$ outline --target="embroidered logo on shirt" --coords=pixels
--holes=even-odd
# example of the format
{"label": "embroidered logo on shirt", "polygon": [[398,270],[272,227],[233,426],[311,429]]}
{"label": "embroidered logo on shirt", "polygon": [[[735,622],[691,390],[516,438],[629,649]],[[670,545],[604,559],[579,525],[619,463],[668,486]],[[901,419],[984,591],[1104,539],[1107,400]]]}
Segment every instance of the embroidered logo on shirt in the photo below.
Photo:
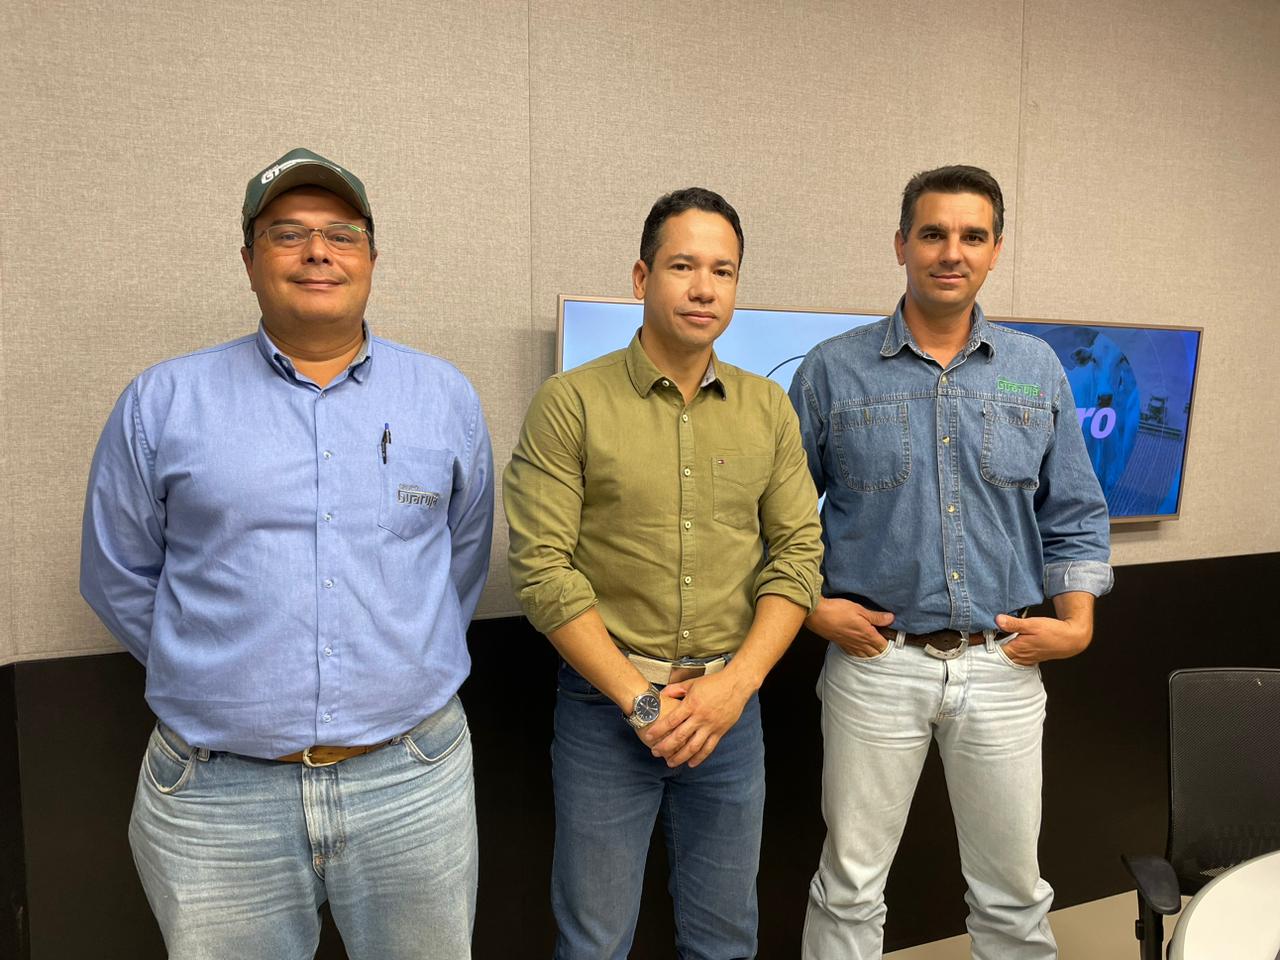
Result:
{"label": "embroidered logo on shirt", "polygon": [[397,494],[397,502],[401,504],[424,506],[428,509],[434,508],[438,502],[440,497],[439,493],[426,491],[414,484],[399,484]]}
{"label": "embroidered logo on shirt", "polygon": [[1022,395],[1035,398],[1040,398],[1044,396],[1044,392],[1039,385],[1018,383],[999,376],[996,386],[998,391],[1008,393]]}

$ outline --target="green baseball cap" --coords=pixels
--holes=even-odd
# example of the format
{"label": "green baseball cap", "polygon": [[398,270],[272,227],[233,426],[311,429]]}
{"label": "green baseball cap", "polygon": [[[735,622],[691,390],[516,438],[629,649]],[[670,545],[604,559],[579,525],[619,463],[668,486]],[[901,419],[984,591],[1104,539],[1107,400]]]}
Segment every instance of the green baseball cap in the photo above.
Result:
{"label": "green baseball cap", "polygon": [[247,185],[242,214],[242,227],[247,247],[252,240],[250,232],[253,221],[274,198],[285,191],[302,186],[316,186],[330,191],[351,205],[368,220],[371,234],[374,226],[370,206],[363,183],[352,173],[332,161],[304,148],[295,148],[252,177]]}

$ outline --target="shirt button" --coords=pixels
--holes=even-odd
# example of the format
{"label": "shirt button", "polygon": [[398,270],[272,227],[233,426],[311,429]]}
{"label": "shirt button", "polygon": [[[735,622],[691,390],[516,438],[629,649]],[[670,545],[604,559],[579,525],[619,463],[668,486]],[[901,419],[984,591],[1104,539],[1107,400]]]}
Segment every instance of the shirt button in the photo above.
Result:
{"label": "shirt button", "polygon": [[687,585],[691,584],[692,580],[692,576],[685,576],[683,579],[685,584]]}
{"label": "shirt button", "polygon": [[326,512],[322,518],[325,522],[331,521],[332,517],[331,513]]}
{"label": "shirt button", "polygon": [[958,581],[960,578],[959,572],[953,571],[951,573],[951,579],[954,581]]}
{"label": "shirt button", "polygon": [[691,469],[687,467],[683,469],[683,475],[687,477],[691,475]]}
{"label": "shirt button", "polygon": [[331,589],[334,585],[334,581],[330,578],[326,578],[323,582],[323,586],[327,589]]}
{"label": "shirt button", "polygon": [[322,720],[325,724],[331,722],[332,718],[331,714],[326,713],[322,716]]}
{"label": "shirt button", "polygon": [[668,387],[670,386],[670,382],[668,380],[664,379],[660,382],[663,387]]}
{"label": "shirt button", "polygon": [[686,520],[683,525],[686,530],[691,529],[691,525],[692,527],[691,521]]}
{"label": "shirt button", "polygon": [[687,422],[689,419],[689,417],[687,413],[682,415],[682,418],[681,418],[683,422]]}
{"label": "shirt button", "polygon": [[323,458],[327,460],[332,458],[332,452],[326,449],[323,453]]}
{"label": "shirt button", "polygon": [[954,504],[949,504],[947,508],[947,513],[953,513],[957,510]]}
{"label": "shirt button", "polygon": [[942,442],[944,445],[948,445],[950,441],[950,437],[949,436],[945,436],[942,438]]}
{"label": "shirt button", "polygon": [[682,637],[686,639],[690,636],[690,631],[686,630],[685,630],[683,631],[682,632]]}
{"label": "shirt button", "polygon": [[333,653],[332,647],[326,646],[323,648],[323,652],[326,657],[331,657]]}
{"label": "shirt button", "polygon": [[945,374],[940,377],[940,382],[944,385],[948,383],[948,378]]}

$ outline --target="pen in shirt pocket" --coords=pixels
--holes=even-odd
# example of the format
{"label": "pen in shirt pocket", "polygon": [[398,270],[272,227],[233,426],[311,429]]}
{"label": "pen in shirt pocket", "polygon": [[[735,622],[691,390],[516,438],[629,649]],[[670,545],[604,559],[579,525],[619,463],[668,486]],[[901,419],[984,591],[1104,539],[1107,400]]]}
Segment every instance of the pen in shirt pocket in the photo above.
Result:
{"label": "pen in shirt pocket", "polygon": [[381,458],[384,465],[388,462],[388,454],[387,447],[391,444],[392,440],[391,432],[389,427],[389,423],[384,423],[384,428],[380,442]]}

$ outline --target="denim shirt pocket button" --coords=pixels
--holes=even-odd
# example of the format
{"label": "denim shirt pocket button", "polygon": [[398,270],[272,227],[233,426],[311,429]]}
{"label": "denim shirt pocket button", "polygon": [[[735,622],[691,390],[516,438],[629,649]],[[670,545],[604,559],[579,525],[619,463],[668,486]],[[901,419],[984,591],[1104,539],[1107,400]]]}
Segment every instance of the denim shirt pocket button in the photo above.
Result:
{"label": "denim shirt pocket button", "polygon": [[832,411],[832,425],[840,476],[846,486],[853,490],[868,493],[892,489],[905,483],[909,476],[911,464],[910,427],[907,402],[888,402],[884,403],[863,403]]}

